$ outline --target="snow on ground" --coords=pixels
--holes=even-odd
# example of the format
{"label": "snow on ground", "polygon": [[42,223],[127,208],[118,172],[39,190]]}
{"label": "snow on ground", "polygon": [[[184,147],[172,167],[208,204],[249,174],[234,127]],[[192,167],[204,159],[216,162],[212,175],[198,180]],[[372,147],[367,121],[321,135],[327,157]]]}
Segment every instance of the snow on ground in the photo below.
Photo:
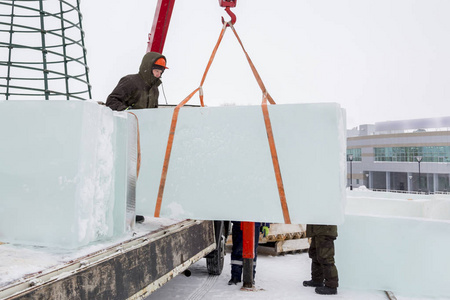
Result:
{"label": "snow on ground", "polygon": [[[203,300],[216,299],[282,299],[286,300],[295,299],[324,299],[325,296],[315,294],[314,288],[307,288],[302,286],[302,281],[310,279],[310,260],[307,253],[288,254],[283,256],[272,256],[259,254],[256,277],[256,285],[257,291],[241,291],[242,283],[235,286],[228,286],[227,283],[230,278],[230,253],[226,252],[224,270],[220,276],[209,276],[206,267],[206,260],[202,259],[190,267],[191,277],[179,275],[147,297],[146,300],[173,299]],[[120,240],[104,241],[78,250],[74,252],[65,250],[54,249],[50,251],[44,247],[36,247],[30,246],[26,247],[6,244],[0,246],[0,287],[13,279],[17,279],[27,274],[39,271],[46,268],[54,268],[74,258],[85,255],[119,242]],[[328,296],[332,299],[369,300],[388,299],[384,291],[365,291],[339,287],[338,295]],[[176,220],[147,218],[143,224],[137,224],[135,231],[135,238],[163,226],[167,226],[177,222]],[[414,298],[396,294],[397,300],[423,300],[428,298]],[[446,298],[434,298],[432,299],[450,300],[450,296]]]}
{"label": "snow on ground", "polygon": [[[274,299],[279,300],[302,299],[337,299],[366,300],[389,299],[384,291],[368,291],[354,290],[346,288],[338,288],[338,295],[326,296],[315,294],[314,288],[302,287],[302,281],[310,279],[310,260],[307,253],[290,254],[282,256],[276,256],[258,255],[258,262],[256,272],[255,285],[258,291],[241,291],[242,283],[235,286],[228,286],[227,283],[230,278],[230,252],[225,257],[225,262],[223,271],[220,276],[208,276],[206,265],[206,259],[202,259],[190,267],[191,277],[180,275],[176,277],[147,297],[146,300],[173,299],[203,300],[216,299],[237,299],[241,300],[252,299]],[[426,298],[419,298],[403,297],[400,295],[395,295],[398,300],[422,300]]]}

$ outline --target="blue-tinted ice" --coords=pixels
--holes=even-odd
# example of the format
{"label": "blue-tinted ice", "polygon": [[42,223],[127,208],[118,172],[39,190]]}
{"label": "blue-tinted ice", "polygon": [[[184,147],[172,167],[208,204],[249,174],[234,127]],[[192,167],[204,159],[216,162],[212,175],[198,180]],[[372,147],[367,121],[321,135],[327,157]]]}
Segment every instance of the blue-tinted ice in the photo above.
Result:
{"label": "blue-tinted ice", "polygon": [[[212,220],[239,220],[284,223],[283,215],[261,106],[229,107],[181,108],[177,124],[162,203],[161,216],[173,218],[188,218]],[[298,104],[268,106],[290,216],[293,224],[316,223],[338,224],[343,223],[345,191],[345,120],[343,111],[336,103]],[[141,137],[142,165],[137,187],[137,214],[154,215],[173,109],[164,109],[135,111],[139,119]]]}
{"label": "blue-tinted ice", "polygon": [[353,190],[348,192],[346,213],[344,224],[338,227],[339,235],[336,241],[336,262],[342,287],[392,291],[396,294],[427,297],[448,297],[450,293],[450,276],[447,272],[450,268],[450,257],[448,253],[450,246],[450,195],[416,195]]}
{"label": "blue-tinted ice", "polygon": [[137,150],[128,144],[136,143],[136,133],[127,131],[129,127],[135,128],[136,122],[124,113],[120,114],[114,113],[108,108],[93,102],[75,101],[0,101],[0,238],[2,242],[23,243],[38,245],[54,245],[67,248],[78,247],[99,239],[122,233],[134,224],[131,217],[134,213],[134,198],[129,199],[133,210],[127,210],[127,186],[134,183],[128,174],[136,169],[136,154],[132,155],[132,151]]}

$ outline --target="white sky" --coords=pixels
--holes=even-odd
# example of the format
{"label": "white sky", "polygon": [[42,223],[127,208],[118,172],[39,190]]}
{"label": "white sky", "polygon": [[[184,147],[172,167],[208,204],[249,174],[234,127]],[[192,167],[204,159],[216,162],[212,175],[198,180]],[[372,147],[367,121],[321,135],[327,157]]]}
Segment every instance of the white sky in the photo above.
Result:
{"label": "white sky", "polygon": [[[278,104],[288,103],[337,102],[347,111],[347,128],[382,121],[447,116],[450,108],[450,42],[449,38],[450,28],[450,2],[446,0],[286,0],[282,1],[254,0],[239,0],[233,11],[237,16],[236,29],[271,95]],[[94,100],[104,101],[122,76],[137,72],[142,57],[145,53],[157,0],[129,0],[125,1],[87,0],[81,3],[90,71]],[[169,70],[162,76],[167,99],[170,104],[177,104],[198,86],[211,53],[222,27],[221,16],[230,19],[215,0],[178,0],[175,5],[163,54],[167,56]],[[244,105],[261,103],[261,93],[242,52],[231,30],[228,30],[204,85],[205,105],[214,106],[228,104]],[[199,103],[197,95],[191,101],[194,105]],[[165,101],[161,93],[160,104]]]}

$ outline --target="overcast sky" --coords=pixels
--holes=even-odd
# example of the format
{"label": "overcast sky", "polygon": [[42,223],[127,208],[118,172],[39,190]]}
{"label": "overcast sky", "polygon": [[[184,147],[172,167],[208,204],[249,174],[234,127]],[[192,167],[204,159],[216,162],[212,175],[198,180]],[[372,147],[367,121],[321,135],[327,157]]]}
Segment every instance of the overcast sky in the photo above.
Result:
{"label": "overcast sky", "polygon": [[[347,127],[383,121],[446,116],[450,115],[450,17],[450,0],[286,0],[280,1],[258,0],[238,0],[236,8],[232,9],[237,16],[235,27],[271,95],[278,104],[301,103],[338,102],[347,112]],[[81,2],[91,80],[94,100],[104,101],[123,75],[137,73],[141,59],[145,53],[157,0],[130,0],[124,1],[86,0]],[[176,105],[198,86],[209,58],[222,27],[221,16],[230,19],[215,0],[178,0],[175,5],[164,50],[169,68],[163,75],[164,88],[168,103]],[[258,105],[261,101],[261,93],[242,52],[231,30],[228,30],[204,85],[205,105],[212,106],[228,104],[243,105]],[[193,105],[199,103],[197,95],[191,100]],[[161,94],[160,103],[166,102]]]}

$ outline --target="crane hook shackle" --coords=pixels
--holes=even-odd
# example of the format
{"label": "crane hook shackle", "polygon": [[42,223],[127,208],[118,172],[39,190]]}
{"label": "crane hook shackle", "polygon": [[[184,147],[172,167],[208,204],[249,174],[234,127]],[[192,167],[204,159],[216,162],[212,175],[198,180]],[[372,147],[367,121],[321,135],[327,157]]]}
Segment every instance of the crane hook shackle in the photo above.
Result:
{"label": "crane hook shackle", "polygon": [[[237,6],[236,5],[237,0],[219,0],[219,3],[221,7],[225,7],[225,10],[231,18],[231,19],[229,22],[231,22],[232,25],[234,25],[236,21],[236,15],[232,12],[230,8],[233,7]],[[225,21],[224,18],[222,16],[222,22],[224,25]],[[229,25],[227,21],[227,26],[229,26]]]}
{"label": "crane hook shackle", "polygon": [[[232,11],[231,13],[230,7],[226,7],[225,10],[228,13],[231,18],[231,19],[232,20],[228,21],[232,23],[233,26],[236,22],[236,16]],[[222,18],[222,23],[225,23],[225,21],[223,17]],[[229,24],[226,25],[229,26]]]}

